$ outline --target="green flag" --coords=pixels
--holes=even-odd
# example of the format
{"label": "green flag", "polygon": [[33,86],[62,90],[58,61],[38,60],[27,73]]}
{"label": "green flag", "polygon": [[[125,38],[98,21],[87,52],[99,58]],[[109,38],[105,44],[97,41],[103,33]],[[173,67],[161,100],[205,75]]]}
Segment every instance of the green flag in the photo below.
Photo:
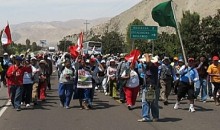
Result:
{"label": "green flag", "polygon": [[167,26],[176,27],[176,23],[174,17],[173,11],[171,5],[171,0],[166,2],[161,3],[155,7],[153,9],[151,13],[152,13],[152,17],[154,21],[158,23],[161,27]]}

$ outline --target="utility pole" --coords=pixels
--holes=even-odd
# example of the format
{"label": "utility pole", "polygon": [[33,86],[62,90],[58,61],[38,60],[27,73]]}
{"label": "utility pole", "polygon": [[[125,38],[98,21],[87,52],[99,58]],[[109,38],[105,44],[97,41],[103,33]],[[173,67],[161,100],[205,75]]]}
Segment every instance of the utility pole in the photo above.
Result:
{"label": "utility pole", "polygon": [[87,42],[87,36],[88,32],[87,34],[88,24],[91,24],[87,22],[89,21],[87,19],[85,23],[84,23],[86,26],[86,32],[85,39]]}

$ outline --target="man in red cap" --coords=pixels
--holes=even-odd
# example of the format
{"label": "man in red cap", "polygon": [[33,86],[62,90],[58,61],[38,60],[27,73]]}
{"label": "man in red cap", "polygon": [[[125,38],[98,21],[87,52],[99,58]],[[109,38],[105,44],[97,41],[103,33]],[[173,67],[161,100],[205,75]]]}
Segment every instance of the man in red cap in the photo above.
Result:
{"label": "man in red cap", "polygon": [[177,99],[176,103],[174,107],[175,110],[179,109],[180,102],[183,97],[187,94],[188,95],[187,99],[188,98],[190,104],[189,109],[190,112],[195,112],[194,103],[194,83],[198,81],[199,79],[198,72],[194,66],[195,65],[194,58],[189,58],[188,61],[188,66],[187,64],[182,66],[181,67],[179,70],[180,77],[179,82],[177,94]]}
{"label": "man in red cap", "polygon": [[220,104],[220,99],[219,101],[220,96],[216,97],[218,91],[219,93],[220,91],[220,64],[218,63],[219,59],[219,57],[218,56],[214,56],[212,59],[212,61],[213,61],[211,65],[209,66],[207,71],[210,76],[212,84],[214,85],[214,89],[213,93],[214,99],[216,106],[219,106]]}

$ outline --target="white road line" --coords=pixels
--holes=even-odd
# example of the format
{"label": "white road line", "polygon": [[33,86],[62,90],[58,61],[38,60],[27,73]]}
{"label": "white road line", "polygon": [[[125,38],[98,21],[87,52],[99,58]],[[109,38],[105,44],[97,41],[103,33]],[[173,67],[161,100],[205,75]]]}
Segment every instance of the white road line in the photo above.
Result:
{"label": "white road line", "polygon": [[1,117],[8,107],[10,104],[11,106],[11,102],[9,100],[4,107],[0,110],[0,117]]}

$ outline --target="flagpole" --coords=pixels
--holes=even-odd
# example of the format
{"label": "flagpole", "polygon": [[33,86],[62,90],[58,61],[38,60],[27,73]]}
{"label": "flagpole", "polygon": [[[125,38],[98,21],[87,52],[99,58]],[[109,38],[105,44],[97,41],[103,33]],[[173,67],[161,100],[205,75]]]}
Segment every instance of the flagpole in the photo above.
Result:
{"label": "flagpole", "polygon": [[[179,26],[177,22],[176,16],[173,6],[172,2],[173,4],[173,0],[171,0],[171,5],[174,16],[175,24],[176,22],[176,30],[178,34],[181,45],[183,55],[185,63],[185,65],[188,65],[188,62],[187,61],[185,52],[183,44],[181,35],[179,30]],[[192,79],[191,81],[189,70],[187,66],[187,74],[189,78],[189,82],[191,85],[192,81]]]}
{"label": "flagpole", "polygon": [[187,64],[187,60],[184,48],[181,35],[180,33],[179,26],[177,22],[177,20],[175,12],[173,6],[173,0],[171,0],[171,5],[174,16],[174,18],[176,25],[176,29],[175,27],[177,34],[178,34],[181,45],[183,55],[185,63]]}

